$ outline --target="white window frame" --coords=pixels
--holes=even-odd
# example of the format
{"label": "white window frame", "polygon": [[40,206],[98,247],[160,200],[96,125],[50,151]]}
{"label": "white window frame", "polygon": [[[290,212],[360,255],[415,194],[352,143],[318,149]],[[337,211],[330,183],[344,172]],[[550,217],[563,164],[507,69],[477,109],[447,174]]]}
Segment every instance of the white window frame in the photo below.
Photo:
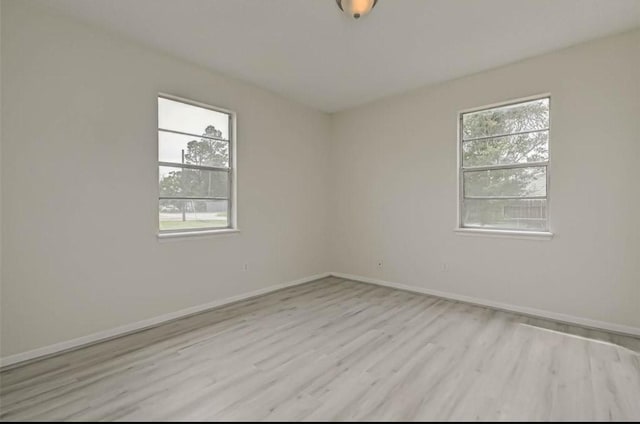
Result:
{"label": "white window frame", "polygon": [[[457,222],[454,231],[460,234],[469,235],[505,236],[515,238],[529,238],[550,239],[554,236],[551,230],[551,193],[550,174],[552,156],[551,147],[551,129],[552,125],[551,106],[551,93],[545,93],[481,106],[458,111],[457,130]],[[464,181],[463,174],[466,169],[463,168],[463,115],[470,113],[514,105],[541,99],[549,99],[549,126],[547,130],[549,134],[549,156],[548,161],[513,165],[499,165],[478,167],[484,169],[512,169],[522,167],[529,167],[542,166],[546,167],[546,210],[547,216],[545,230],[520,230],[464,226],[462,220],[462,211],[464,199]]]}
{"label": "white window frame", "polygon": [[[228,227],[210,227],[189,229],[169,230],[160,230],[159,205],[159,201],[163,198],[160,194],[160,185],[157,186],[157,197],[158,201],[156,210],[158,238],[166,238],[199,235],[226,234],[239,232],[237,214],[237,181],[238,177],[237,166],[237,142],[236,138],[237,130],[237,116],[235,112],[231,110],[188,99],[165,93],[158,93],[156,98],[159,100],[161,98],[222,113],[229,116],[229,168],[226,169],[229,176],[228,221]],[[156,155],[157,161],[156,170],[159,174],[159,167],[164,166],[179,167],[179,165],[160,161],[158,157],[159,143],[159,135],[156,138]],[[165,128],[161,128],[157,121],[157,135],[162,131],[197,137],[201,135],[180,132]],[[194,168],[208,170],[221,170],[225,168],[189,165],[189,168]],[[155,181],[159,181],[159,176],[157,173]]]}

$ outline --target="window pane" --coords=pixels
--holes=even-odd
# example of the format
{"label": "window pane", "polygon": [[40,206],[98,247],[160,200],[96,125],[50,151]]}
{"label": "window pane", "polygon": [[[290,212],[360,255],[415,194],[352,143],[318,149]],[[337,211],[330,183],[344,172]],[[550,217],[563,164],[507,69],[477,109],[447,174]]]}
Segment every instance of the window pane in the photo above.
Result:
{"label": "window pane", "polygon": [[463,167],[509,164],[533,162],[541,162],[548,161],[549,156],[548,147],[548,131],[538,132],[509,136],[485,139],[463,142],[462,146],[463,150]]}
{"label": "window pane", "polygon": [[159,97],[158,100],[158,122],[159,128],[183,132],[196,135],[207,135],[211,137],[220,138],[227,140],[229,139],[229,115],[221,112],[217,112],[209,109],[195,106]]}
{"label": "window pane", "polygon": [[475,112],[463,114],[463,139],[471,139],[481,137],[544,129],[549,128],[549,99],[547,98],[527,102]]}
{"label": "window pane", "polygon": [[203,166],[222,167],[226,168],[229,167],[229,142],[176,134],[159,131],[159,161],[164,162],[183,163]]}
{"label": "window pane", "polygon": [[526,197],[529,196],[546,196],[546,167],[531,167],[525,168],[502,169],[479,171],[464,171],[464,196],[491,196],[495,197],[508,196]]}
{"label": "window pane", "polygon": [[160,200],[159,205],[159,219],[161,231],[174,230],[183,230],[209,228],[224,228],[229,226],[227,214],[228,204],[227,200]]}
{"label": "window pane", "polygon": [[159,173],[160,196],[193,197],[229,197],[229,185],[228,172],[224,171],[217,171],[159,166]]}
{"label": "window pane", "polygon": [[543,199],[521,199],[499,200],[471,199],[464,199],[462,215],[462,225],[465,227],[479,227],[499,229],[530,230],[543,231],[547,229],[547,200]]}

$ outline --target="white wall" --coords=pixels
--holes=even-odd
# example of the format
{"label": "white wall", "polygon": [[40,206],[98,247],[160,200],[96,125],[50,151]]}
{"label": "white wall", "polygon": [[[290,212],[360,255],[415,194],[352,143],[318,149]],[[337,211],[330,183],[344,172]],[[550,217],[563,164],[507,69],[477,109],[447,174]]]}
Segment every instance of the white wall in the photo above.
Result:
{"label": "white wall", "polygon": [[[43,11],[26,1],[3,1],[1,32],[2,88],[2,241],[1,356],[5,357],[319,273],[333,271],[636,327],[640,326],[640,85],[640,32],[616,36],[447,83],[396,96],[329,117],[255,87],[232,80],[94,28]],[[456,118],[459,110],[545,92],[552,94],[551,165],[552,226],[556,236],[550,241],[461,236],[453,233],[456,217]],[[164,241],[157,240],[156,93],[165,92],[235,110],[238,116],[240,234]],[[383,270],[376,269],[377,259],[384,259]]]}
{"label": "white wall", "polygon": [[[0,38],[0,307],[2,304],[2,263],[3,259],[2,252],[3,239],[2,234],[2,193],[3,189],[2,182],[2,136],[3,132],[2,127],[2,60],[2,43]],[[0,0],[0,37],[2,33],[2,16],[3,0]],[[2,315],[0,310],[0,329],[2,324]],[[0,352],[2,347],[1,332],[0,334]]]}
{"label": "white wall", "polygon": [[[586,44],[447,83],[389,98],[334,116],[332,142],[332,202],[339,213],[332,219],[332,270],[439,291],[636,327],[640,325],[640,32],[636,31]],[[453,231],[456,224],[456,119],[459,110],[547,92],[551,92],[551,222],[555,237],[550,241],[460,236]],[[385,260],[383,270],[375,268],[378,258]]]}
{"label": "white wall", "polygon": [[[2,3],[2,52],[3,120],[2,190],[3,241],[1,353],[3,357],[183,309],[327,271],[325,220],[326,216],[328,142],[330,117],[252,86],[229,79],[88,26],[49,14],[21,0]],[[239,218],[241,234],[165,241],[157,240],[157,121],[156,94],[161,91],[234,110],[238,113]],[[250,270],[241,271],[246,260]]]}

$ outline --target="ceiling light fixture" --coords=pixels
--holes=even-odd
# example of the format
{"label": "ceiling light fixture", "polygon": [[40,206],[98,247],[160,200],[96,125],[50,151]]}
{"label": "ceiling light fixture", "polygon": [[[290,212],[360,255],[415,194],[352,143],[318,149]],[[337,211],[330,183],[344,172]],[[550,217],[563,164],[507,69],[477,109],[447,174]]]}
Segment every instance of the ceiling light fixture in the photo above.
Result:
{"label": "ceiling light fixture", "polygon": [[336,0],[338,7],[345,13],[354,19],[358,19],[362,16],[368,14],[375,6],[378,0]]}

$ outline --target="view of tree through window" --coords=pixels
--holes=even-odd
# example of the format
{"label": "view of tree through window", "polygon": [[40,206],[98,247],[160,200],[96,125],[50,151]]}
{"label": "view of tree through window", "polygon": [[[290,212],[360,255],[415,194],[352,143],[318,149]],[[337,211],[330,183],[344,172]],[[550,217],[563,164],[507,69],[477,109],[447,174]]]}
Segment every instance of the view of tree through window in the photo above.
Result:
{"label": "view of tree through window", "polygon": [[160,230],[165,232],[222,228],[230,228],[231,192],[232,170],[230,166],[231,153],[230,131],[231,115],[221,112],[162,97],[158,97],[159,175],[159,216]]}
{"label": "view of tree through window", "polygon": [[461,114],[461,227],[538,231],[548,231],[548,208],[547,178],[549,155],[549,97],[535,100]]}

